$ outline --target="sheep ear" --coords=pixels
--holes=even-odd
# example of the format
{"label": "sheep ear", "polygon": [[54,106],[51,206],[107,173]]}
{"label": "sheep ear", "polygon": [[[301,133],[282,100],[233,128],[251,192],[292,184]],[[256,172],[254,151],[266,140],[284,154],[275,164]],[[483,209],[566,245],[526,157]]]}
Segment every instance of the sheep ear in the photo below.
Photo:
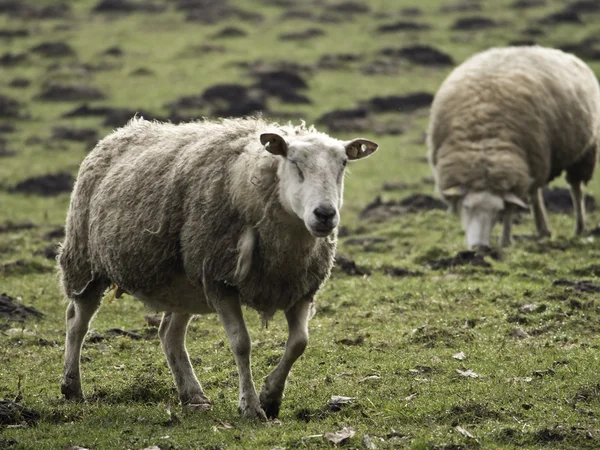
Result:
{"label": "sheep ear", "polygon": [[458,206],[459,200],[465,196],[467,192],[465,188],[461,186],[458,186],[446,189],[441,192],[442,195],[449,204],[448,212],[454,214],[458,214]]}
{"label": "sheep ear", "polygon": [[285,140],[279,135],[275,133],[264,133],[260,135],[260,141],[267,151],[275,155],[286,156],[287,152],[287,144]]}
{"label": "sheep ear", "polygon": [[514,194],[512,193],[508,193],[503,196],[504,201],[507,203],[515,205],[520,207],[524,209],[528,209],[529,208],[527,204],[520,198]]}
{"label": "sheep ear", "polygon": [[357,138],[350,141],[346,141],[344,144],[347,156],[349,160],[355,160],[364,158],[369,156],[377,150],[378,144],[366,139],[361,138]]}

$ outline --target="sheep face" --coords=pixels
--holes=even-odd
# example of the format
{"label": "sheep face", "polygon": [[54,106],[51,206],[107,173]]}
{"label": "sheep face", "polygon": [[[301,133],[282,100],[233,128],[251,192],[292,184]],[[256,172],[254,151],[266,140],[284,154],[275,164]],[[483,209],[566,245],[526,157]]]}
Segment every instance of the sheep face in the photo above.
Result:
{"label": "sheep face", "polygon": [[453,211],[459,214],[465,234],[466,245],[470,249],[483,250],[490,249],[490,239],[494,226],[503,216],[507,209],[517,207],[527,208],[523,201],[513,194],[507,193],[502,196],[486,191],[467,191],[462,188],[453,188],[444,191],[443,195],[450,203]]}
{"label": "sheep face", "polygon": [[284,137],[273,133],[261,134],[261,142],[269,152],[282,157],[278,172],[281,203],[286,211],[302,220],[308,231],[315,237],[327,237],[338,226],[340,217],[339,213],[343,200],[344,175],[347,162],[367,157],[377,149],[378,145],[365,139],[355,139],[351,141],[340,141],[321,134],[316,135]]}

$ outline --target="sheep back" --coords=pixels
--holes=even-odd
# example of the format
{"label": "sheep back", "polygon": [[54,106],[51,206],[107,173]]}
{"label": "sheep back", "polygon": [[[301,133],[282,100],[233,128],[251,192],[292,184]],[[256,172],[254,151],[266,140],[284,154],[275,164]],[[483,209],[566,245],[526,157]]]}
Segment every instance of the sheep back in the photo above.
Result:
{"label": "sheep back", "polygon": [[[533,46],[491,49],[475,55],[454,70],[443,83],[436,95],[432,107],[428,136],[429,158],[440,191],[460,185],[472,190],[488,190],[498,193],[511,192],[524,197],[531,188],[542,186],[584,157],[585,153],[595,149],[598,143],[600,118],[600,91],[597,80],[590,68],[576,57],[558,50]],[[582,174],[582,181],[589,181],[590,174]]]}

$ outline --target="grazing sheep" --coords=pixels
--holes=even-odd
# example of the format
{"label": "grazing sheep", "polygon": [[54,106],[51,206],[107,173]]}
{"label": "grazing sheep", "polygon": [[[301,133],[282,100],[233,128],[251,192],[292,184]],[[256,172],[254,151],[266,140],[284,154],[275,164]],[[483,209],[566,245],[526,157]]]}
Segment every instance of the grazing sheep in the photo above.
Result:
{"label": "grazing sheep", "polygon": [[[239,410],[244,417],[277,417],[288,372],[307,347],[309,321],[315,294],[330,274],[335,251],[346,161],[368,157],[378,145],[365,139],[339,141],[310,127],[270,124],[257,117],[172,125],[136,119],[102,140],[82,163],[72,197],[66,225],[66,236],[58,257],[62,286],[69,303],[66,314],[67,330],[62,391],[68,399],[81,399],[80,355],[82,342],[107,287],[112,283],[158,311],[165,311],[159,330],[162,347],[175,380],[183,406],[202,411],[211,407],[194,373],[185,346],[186,329],[192,314],[216,312],[224,327],[238,367],[240,385]],[[284,310],[289,328],[289,337],[282,360],[267,377],[259,399],[255,389],[250,366],[251,341],[241,312],[243,303],[260,312],[266,321],[278,310]]]}
{"label": "grazing sheep", "polygon": [[550,237],[541,189],[565,169],[570,186],[576,217],[576,235],[584,232],[584,210],[582,185],[591,179],[596,163],[600,121],[600,91],[596,77],[589,67],[575,56],[554,49],[532,46],[491,49],[475,55],[454,70],[442,84],[433,102],[428,133],[429,160],[434,172],[437,188],[442,196],[461,217],[469,248],[488,247],[493,226],[498,218],[502,217],[503,229],[499,242],[501,248],[511,244],[511,215],[517,207],[527,207],[523,199],[529,199],[538,234]]}

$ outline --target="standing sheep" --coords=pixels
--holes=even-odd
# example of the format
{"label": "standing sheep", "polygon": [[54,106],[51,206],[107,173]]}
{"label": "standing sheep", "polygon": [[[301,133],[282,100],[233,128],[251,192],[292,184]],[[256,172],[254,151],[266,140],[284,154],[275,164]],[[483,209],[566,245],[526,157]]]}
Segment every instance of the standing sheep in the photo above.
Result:
{"label": "standing sheep", "polygon": [[[335,252],[346,162],[367,157],[377,149],[377,144],[362,138],[343,142],[304,126],[279,126],[255,117],[174,125],[135,119],[101,141],[82,163],[67,216],[66,235],[58,256],[62,287],[69,302],[66,314],[67,329],[62,392],[67,399],[81,399],[80,355],[83,338],[108,286],[113,283],[154,309],[165,312],[159,330],[162,347],[175,380],[181,402],[187,408],[206,411],[211,405],[195,375],[185,346],[186,327],[193,314],[216,312],[224,327],[237,364],[240,384],[239,411],[243,416],[264,419],[278,415],[288,372],[307,347],[309,321],[315,294],[330,274]],[[255,389],[250,366],[251,341],[241,312],[244,304],[260,312],[266,321],[278,310],[284,310],[289,328],[289,337],[282,360],[267,377],[259,398]]]}
{"label": "standing sheep", "polygon": [[523,199],[528,198],[538,234],[542,236],[551,236],[543,203],[542,188],[565,170],[570,187],[576,216],[575,234],[584,232],[584,209],[582,185],[590,180],[595,169],[600,125],[600,91],[596,77],[589,67],[575,56],[554,49],[533,46],[491,49],[475,55],[454,70],[445,80],[436,95],[432,106],[428,136],[429,158],[440,194],[461,217],[469,248],[489,247],[492,229],[497,219],[502,218],[503,230],[498,243],[502,248],[511,244],[511,216],[516,207],[527,207]]}

